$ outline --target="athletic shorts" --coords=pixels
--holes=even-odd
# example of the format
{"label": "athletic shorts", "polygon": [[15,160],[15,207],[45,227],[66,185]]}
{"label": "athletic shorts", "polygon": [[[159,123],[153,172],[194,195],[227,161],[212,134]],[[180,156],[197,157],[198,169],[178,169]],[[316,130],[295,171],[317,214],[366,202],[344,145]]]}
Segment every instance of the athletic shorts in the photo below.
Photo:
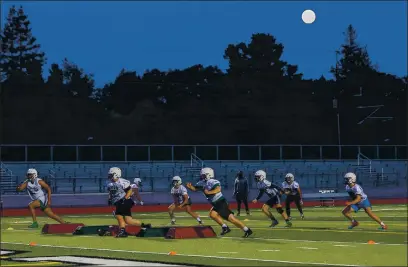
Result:
{"label": "athletic shorts", "polygon": [[222,200],[220,200],[215,203],[212,204],[213,206],[212,210],[216,211],[223,219],[228,220],[228,219],[231,214],[235,214],[229,209],[229,206],[226,200],[224,199]]}
{"label": "athletic shorts", "polygon": [[48,206],[48,198],[45,196],[43,196],[39,198],[30,202],[29,204],[30,204],[35,201],[38,200],[40,203],[40,208],[43,212]]}
{"label": "athletic shorts", "polygon": [[296,194],[297,195],[287,195],[286,198],[286,202],[288,203],[297,202],[295,201],[300,201],[300,195]]}
{"label": "athletic shorts", "polygon": [[[184,206],[191,205],[192,205],[192,202],[190,198],[189,198],[187,202]],[[178,205],[181,205],[183,203],[178,203]]]}
{"label": "athletic shorts", "polygon": [[128,216],[132,216],[131,211],[132,208],[134,204],[134,201],[131,199],[123,199],[125,200],[120,200],[115,203],[116,208],[115,215]]}
{"label": "athletic shorts", "polygon": [[275,196],[271,198],[267,201],[264,203],[270,207],[274,207],[276,205],[281,204],[281,200],[279,196]]}
{"label": "athletic shorts", "polygon": [[360,209],[371,208],[371,204],[368,199],[368,198],[364,200],[357,204],[351,205],[351,208],[355,211],[353,212],[358,212]]}

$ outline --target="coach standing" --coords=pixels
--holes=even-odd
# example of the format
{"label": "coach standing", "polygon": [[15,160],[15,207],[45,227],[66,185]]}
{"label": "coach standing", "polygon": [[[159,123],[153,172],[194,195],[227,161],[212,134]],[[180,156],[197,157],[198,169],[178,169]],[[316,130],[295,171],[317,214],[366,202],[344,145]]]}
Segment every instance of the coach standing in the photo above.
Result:
{"label": "coach standing", "polygon": [[246,211],[247,215],[251,215],[250,214],[248,206],[248,202],[249,186],[248,181],[244,176],[243,172],[241,170],[237,175],[234,186],[234,191],[233,195],[234,195],[237,202],[237,216],[240,216],[241,202],[242,204],[242,201],[245,206]]}

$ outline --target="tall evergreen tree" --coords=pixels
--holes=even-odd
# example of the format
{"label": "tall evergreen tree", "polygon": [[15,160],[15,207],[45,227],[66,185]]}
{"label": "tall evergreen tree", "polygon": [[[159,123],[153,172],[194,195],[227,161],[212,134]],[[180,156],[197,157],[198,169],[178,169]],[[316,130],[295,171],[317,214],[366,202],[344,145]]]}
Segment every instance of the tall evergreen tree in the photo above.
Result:
{"label": "tall evergreen tree", "polygon": [[66,84],[71,92],[73,96],[77,97],[86,98],[91,97],[93,93],[95,86],[95,82],[92,74],[86,74],[84,70],[75,64],[69,61],[65,58],[62,65],[63,69],[64,84]]}
{"label": "tall evergreen tree", "polygon": [[15,6],[12,6],[9,11],[6,25],[0,35],[1,41],[0,67],[2,78],[9,78],[14,73],[18,72],[28,74],[34,76],[41,76],[42,72],[42,66],[45,62],[45,54],[40,51],[40,45],[36,43],[36,39],[33,35],[30,26],[30,22],[22,7],[17,10]]}
{"label": "tall evergreen tree", "polygon": [[345,79],[355,77],[365,71],[372,70],[373,66],[370,59],[366,48],[358,44],[357,39],[357,33],[355,29],[351,24],[347,28],[346,32],[343,33],[345,37],[345,43],[341,45],[340,53],[341,57],[337,63],[336,61],[336,67],[331,67],[331,73],[333,73],[337,81]]}

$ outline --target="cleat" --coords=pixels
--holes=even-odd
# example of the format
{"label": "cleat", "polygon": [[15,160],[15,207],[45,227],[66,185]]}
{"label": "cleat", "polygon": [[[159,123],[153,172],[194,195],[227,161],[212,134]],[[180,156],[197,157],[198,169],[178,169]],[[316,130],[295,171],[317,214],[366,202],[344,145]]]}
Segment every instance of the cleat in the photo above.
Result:
{"label": "cleat", "polygon": [[128,237],[128,235],[126,231],[125,230],[121,230],[116,236],[116,238],[123,238]]}
{"label": "cleat", "polygon": [[240,216],[240,211],[239,213],[238,211],[236,216]]}
{"label": "cleat", "polygon": [[287,220],[285,228],[286,227],[292,227],[292,222],[288,221]]}
{"label": "cleat", "polygon": [[198,221],[199,225],[203,225],[203,221],[200,221],[199,223]]}
{"label": "cleat", "polygon": [[251,214],[248,210],[246,213],[249,217]]}
{"label": "cleat", "polygon": [[33,222],[30,226],[27,227],[29,228],[38,228],[39,226],[37,222]]}
{"label": "cleat", "polygon": [[248,228],[248,231],[246,231],[243,237],[246,238],[253,234],[252,230]]}
{"label": "cleat", "polygon": [[288,220],[291,221],[292,219],[292,217],[290,216],[288,216]]}
{"label": "cleat", "polygon": [[177,223],[175,221],[171,221],[171,225],[175,225]]}
{"label": "cleat", "polygon": [[229,227],[224,227],[226,228],[222,228],[222,232],[219,234],[223,236],[224,235],[232,231],[230,229]]}
{"label": "cleat", "polygon": [[301,219],[304,220],[305,218],[303,214],[301,214]]}
{"label": "cleat", "polygon": [[151,224],[150,223],[146,224],[142,223],[141,226],[143,228],[152,228]]}
{"label": "cleat", "polygon": [[353,222],[352,222],[350,226],[349,225],[348,229],[352,229],[360,224],[356,221],[355,221]]}
{"label": "cleat", "polygon": [[388,226],[384,224],[385,225],[382,225],[377,229],[382,230],[387,230],[388,228]]}
{"label": "cleat", "polygon": [[280,223],[276,220],[274,220],[270,226],[270,227],[274,227]]}

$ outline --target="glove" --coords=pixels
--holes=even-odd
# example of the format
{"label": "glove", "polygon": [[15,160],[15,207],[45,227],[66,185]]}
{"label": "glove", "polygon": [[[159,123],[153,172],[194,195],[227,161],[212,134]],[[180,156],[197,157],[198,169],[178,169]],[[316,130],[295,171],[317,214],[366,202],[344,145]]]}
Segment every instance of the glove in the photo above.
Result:
{"label": "glove", "polygon": [[140,201],[139,204],[142,205],[144,204],[143,201]]}
{"label": "glove", "polygon": [[301,199],[300,201],[300,205],[303,205],[303,201]]}

